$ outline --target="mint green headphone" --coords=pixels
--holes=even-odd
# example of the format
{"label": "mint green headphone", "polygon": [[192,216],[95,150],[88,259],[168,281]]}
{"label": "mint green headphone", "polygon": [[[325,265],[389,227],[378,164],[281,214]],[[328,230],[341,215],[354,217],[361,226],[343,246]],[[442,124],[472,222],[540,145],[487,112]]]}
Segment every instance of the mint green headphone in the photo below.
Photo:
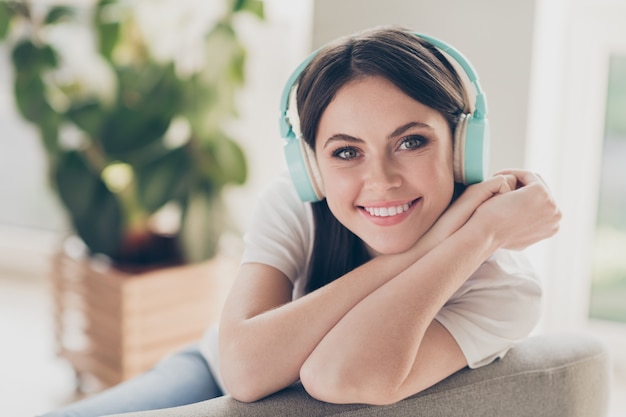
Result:
{"label": "mint green headphone", "polygon": [[[486,177],[489,147],[489,132],[486,97],[479,83],[478,75],[469,61],[458,50],[444,42],[435,38],[421,34],[413,33],[418,37],[425,40],[454,59],[461,67],[476,90],[476,97],[473,114],[462,114],[454,132],[454,176],[456,182],[468,185],[482,181]],[[289,101],[291,92],[301,73],[319,52],[315,51],[304,60],[293,72],[288,79],[283,91],[280,103],[280,132],[285,141],[284,148],[287,163],[290,174],[301,201],[310,202],[321,201],[324,197],[324,188],[313,151],[303,139],[295,135],[293,127],[288,118]]]}

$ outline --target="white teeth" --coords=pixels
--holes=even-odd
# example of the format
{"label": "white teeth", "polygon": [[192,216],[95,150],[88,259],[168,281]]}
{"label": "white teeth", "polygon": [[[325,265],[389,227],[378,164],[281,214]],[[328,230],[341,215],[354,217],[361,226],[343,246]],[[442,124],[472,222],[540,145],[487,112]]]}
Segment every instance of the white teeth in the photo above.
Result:
{"label": "white teeth", "polygon": [[411,204],[407,203],[402,205],[397,206],[385,207],[373,207],[375,208],[363,207],[370,215],[374,216],[383,217],[387,217],[397,215],[402,213],[408,210]]}

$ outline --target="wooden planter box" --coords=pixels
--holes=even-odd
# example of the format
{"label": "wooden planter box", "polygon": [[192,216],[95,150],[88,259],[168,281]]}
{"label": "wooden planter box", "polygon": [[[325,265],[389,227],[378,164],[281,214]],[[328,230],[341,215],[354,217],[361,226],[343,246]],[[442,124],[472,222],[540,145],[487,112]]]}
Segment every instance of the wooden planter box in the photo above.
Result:
{"label": "wooden planter box", "polygon": [[77,372],[79,388],[84,390],[82,384],[87,376],[94,377],[100,388],[116,384],[147,370],[165,355],[200,339],[208,326],[217,322],[225,298],[236,272],[238,262],[232,258],[220,257],[202,264],[167,268],[136,274],[119,271],[103,263],[88,259],[76,259],[63,252],[53,258],[51,276],[54,311],[55,337],[59,356],[66,358]]}

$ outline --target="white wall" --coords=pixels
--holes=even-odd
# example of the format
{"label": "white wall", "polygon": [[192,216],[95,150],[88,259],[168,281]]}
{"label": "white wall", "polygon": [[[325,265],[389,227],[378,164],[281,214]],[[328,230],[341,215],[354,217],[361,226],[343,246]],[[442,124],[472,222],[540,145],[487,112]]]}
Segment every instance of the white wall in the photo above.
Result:
{"label": "white wall", "polygon": [[249,178],[244,186],[235,188],[229,191],[228,196],[229,207],[241,230],[246,230],[258,194],[271,178],[286,169],[278,123],[279,117],[279,103],[283,87],[288,77],[302,59],[308,55],[311,41],[312,0],[265,0],[267,20],[263,23],[253,22],[240,28],[242,36],[248,48],[247,82],[245,90],[240,96],[240,119],[232,125],[233,132],[245,149],[249,165]]}

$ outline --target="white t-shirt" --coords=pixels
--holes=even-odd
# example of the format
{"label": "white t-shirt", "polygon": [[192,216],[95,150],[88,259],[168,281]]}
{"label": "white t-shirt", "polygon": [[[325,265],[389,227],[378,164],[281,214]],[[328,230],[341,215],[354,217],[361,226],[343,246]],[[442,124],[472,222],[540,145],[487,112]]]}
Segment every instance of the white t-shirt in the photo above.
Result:
{"label": "white t-shirt", "polygon": [[[484,262],[471,277],[464,282],[435,317],[453,336],[463,352],[470,367],[475,368],[485,365],[504,355],[515,344],[529,335],[539,319],[541,306],[541,285],[532,267],[521,252],[500,249]],[[244,237],[245,247],[241,263],[253,262],[266,264],[280,270],[293,282],[293,300],[305,295],[307,276],[314,239],[314,223],[310,204],[301,202],[287,173],[276,178],[262,193],[252,220],[252,225]],[[217,349],[217,329],[213,328],[208,331],[201,345],[201,350],[222,389],[226,393],[219,372]]]}

